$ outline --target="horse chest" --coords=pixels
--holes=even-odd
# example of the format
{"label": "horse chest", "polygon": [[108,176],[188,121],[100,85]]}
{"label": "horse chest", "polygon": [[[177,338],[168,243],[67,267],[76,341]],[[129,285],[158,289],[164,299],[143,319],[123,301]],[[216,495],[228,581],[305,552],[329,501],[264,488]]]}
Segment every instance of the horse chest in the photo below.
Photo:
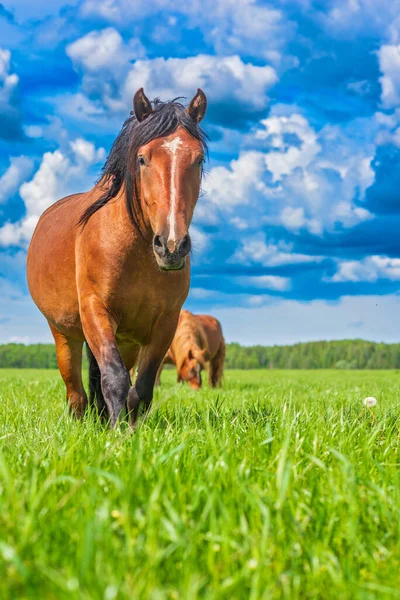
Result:
{"label": "horse chest", "polygon": [[119,344],[137,343],[141,345],[147,345],[151,339],[154,329],[160,326],[168,328],[170,321],[174,321],[174,315],[179,314],[181,302],[170,305],[165,298],[160,298],[158,302],[154,297],[150,298],[145,296],[140,298],[135,294],[129,299],[127,299],[124,306],[119,313],[119,322],[116,333],[116,339]]}

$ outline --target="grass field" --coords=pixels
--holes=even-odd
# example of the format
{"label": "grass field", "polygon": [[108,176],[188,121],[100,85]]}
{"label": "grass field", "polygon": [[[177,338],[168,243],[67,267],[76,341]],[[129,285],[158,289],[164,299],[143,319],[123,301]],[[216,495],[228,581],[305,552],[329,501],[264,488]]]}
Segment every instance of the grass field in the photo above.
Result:
{"label": "grass field", "polygon": [[[89,416],[82,422],[74,422],[65,410],[63,386],[56,371],[0,371],[0,598],[102,599],[137,598],[161,599],[302,598],[400,598],[400,372],[257,371],[227,371],[224,389],[194,392],[174,384],[174,373],[165,372],[150,416],[133,436],[123,427],[115,431],[105,430]],[[367,396],[376,396],[378,405],[368,410],[361,401]]]}

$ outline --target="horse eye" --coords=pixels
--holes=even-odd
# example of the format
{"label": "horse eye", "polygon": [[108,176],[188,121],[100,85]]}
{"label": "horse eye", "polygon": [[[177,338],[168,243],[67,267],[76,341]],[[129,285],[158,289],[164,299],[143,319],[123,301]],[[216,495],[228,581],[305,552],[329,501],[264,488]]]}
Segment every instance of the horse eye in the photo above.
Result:
{"label": "horse eye", "polygon": [[198,166],[202,166],[202,165],[205,161],[204,157],[200,157],[198,160]]}
{"label": "horse eye", "polygon": [[146,164],[145,160],[143,156],[138,156],[138,162],[140,166],[145,166]]}

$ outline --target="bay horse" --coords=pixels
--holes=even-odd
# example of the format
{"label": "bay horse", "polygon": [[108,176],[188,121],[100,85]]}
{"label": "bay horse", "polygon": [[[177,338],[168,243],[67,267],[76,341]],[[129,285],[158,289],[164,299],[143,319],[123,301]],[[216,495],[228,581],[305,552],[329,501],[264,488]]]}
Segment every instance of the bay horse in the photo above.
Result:
{"label": "bay horse", "polygon": [[[132,112],[115,141],[102,171],[102,176],[89,192],[72,195],[55,203],[42,214],[32,238],[27,256],[27,280],[32,298],[47,320],[55,340],[58,365],[66,387],[67,400],[74,415],[82,418],[88,403],[83,385],[81,369],[83,342],[87,342],[89,358],[89,402],[97,405],[99,413],[114,426],[122,409],[126,406],[134,427],[142,402],[147,410],[151,404],[156,374],[175,333],[181,308],[189,291],[191,241],[188,230],[199,194],[205,156],[207,152],[206,137],[199,125],[206,112],[207,101],[204,92],[199,89],[186,109],[177,99],[171,102],[149,101],[141,87],[134,96]],[[129,372],[141,354],[135,384],[131,387]]]}
{"label": "bay horse", "polygon": [[177,371],[177,382],[187,381],[192,389],[200,389],[202,385],[201,371],[205,369],[209,370],[209,386],[218,387],[222,381],[225,357],[225,343],[220,322],[215,318],[208,315],[195,315],[186,310],[182,310],[180,316],[176,332],[171,345],[157,375],[157,383],[159,383],[163,364],[175,364]]}

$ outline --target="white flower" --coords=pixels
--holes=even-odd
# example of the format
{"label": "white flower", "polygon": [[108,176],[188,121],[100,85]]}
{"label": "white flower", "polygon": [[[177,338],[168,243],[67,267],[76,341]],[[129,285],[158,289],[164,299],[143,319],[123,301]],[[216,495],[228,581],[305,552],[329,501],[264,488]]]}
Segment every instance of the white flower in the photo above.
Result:
{"label": "white flower", "polygon": [[255,570],[257,568],[258,564],[258,563],[257,559],[253,558],[248,561],[248,566],[250,570]]}
{"label": "white flower", "polygon": [[367,407],[372,407],[376,405],[377,403],[377,402],[376,398],[372,397],[368,397],[363,400],[363,404]]}

